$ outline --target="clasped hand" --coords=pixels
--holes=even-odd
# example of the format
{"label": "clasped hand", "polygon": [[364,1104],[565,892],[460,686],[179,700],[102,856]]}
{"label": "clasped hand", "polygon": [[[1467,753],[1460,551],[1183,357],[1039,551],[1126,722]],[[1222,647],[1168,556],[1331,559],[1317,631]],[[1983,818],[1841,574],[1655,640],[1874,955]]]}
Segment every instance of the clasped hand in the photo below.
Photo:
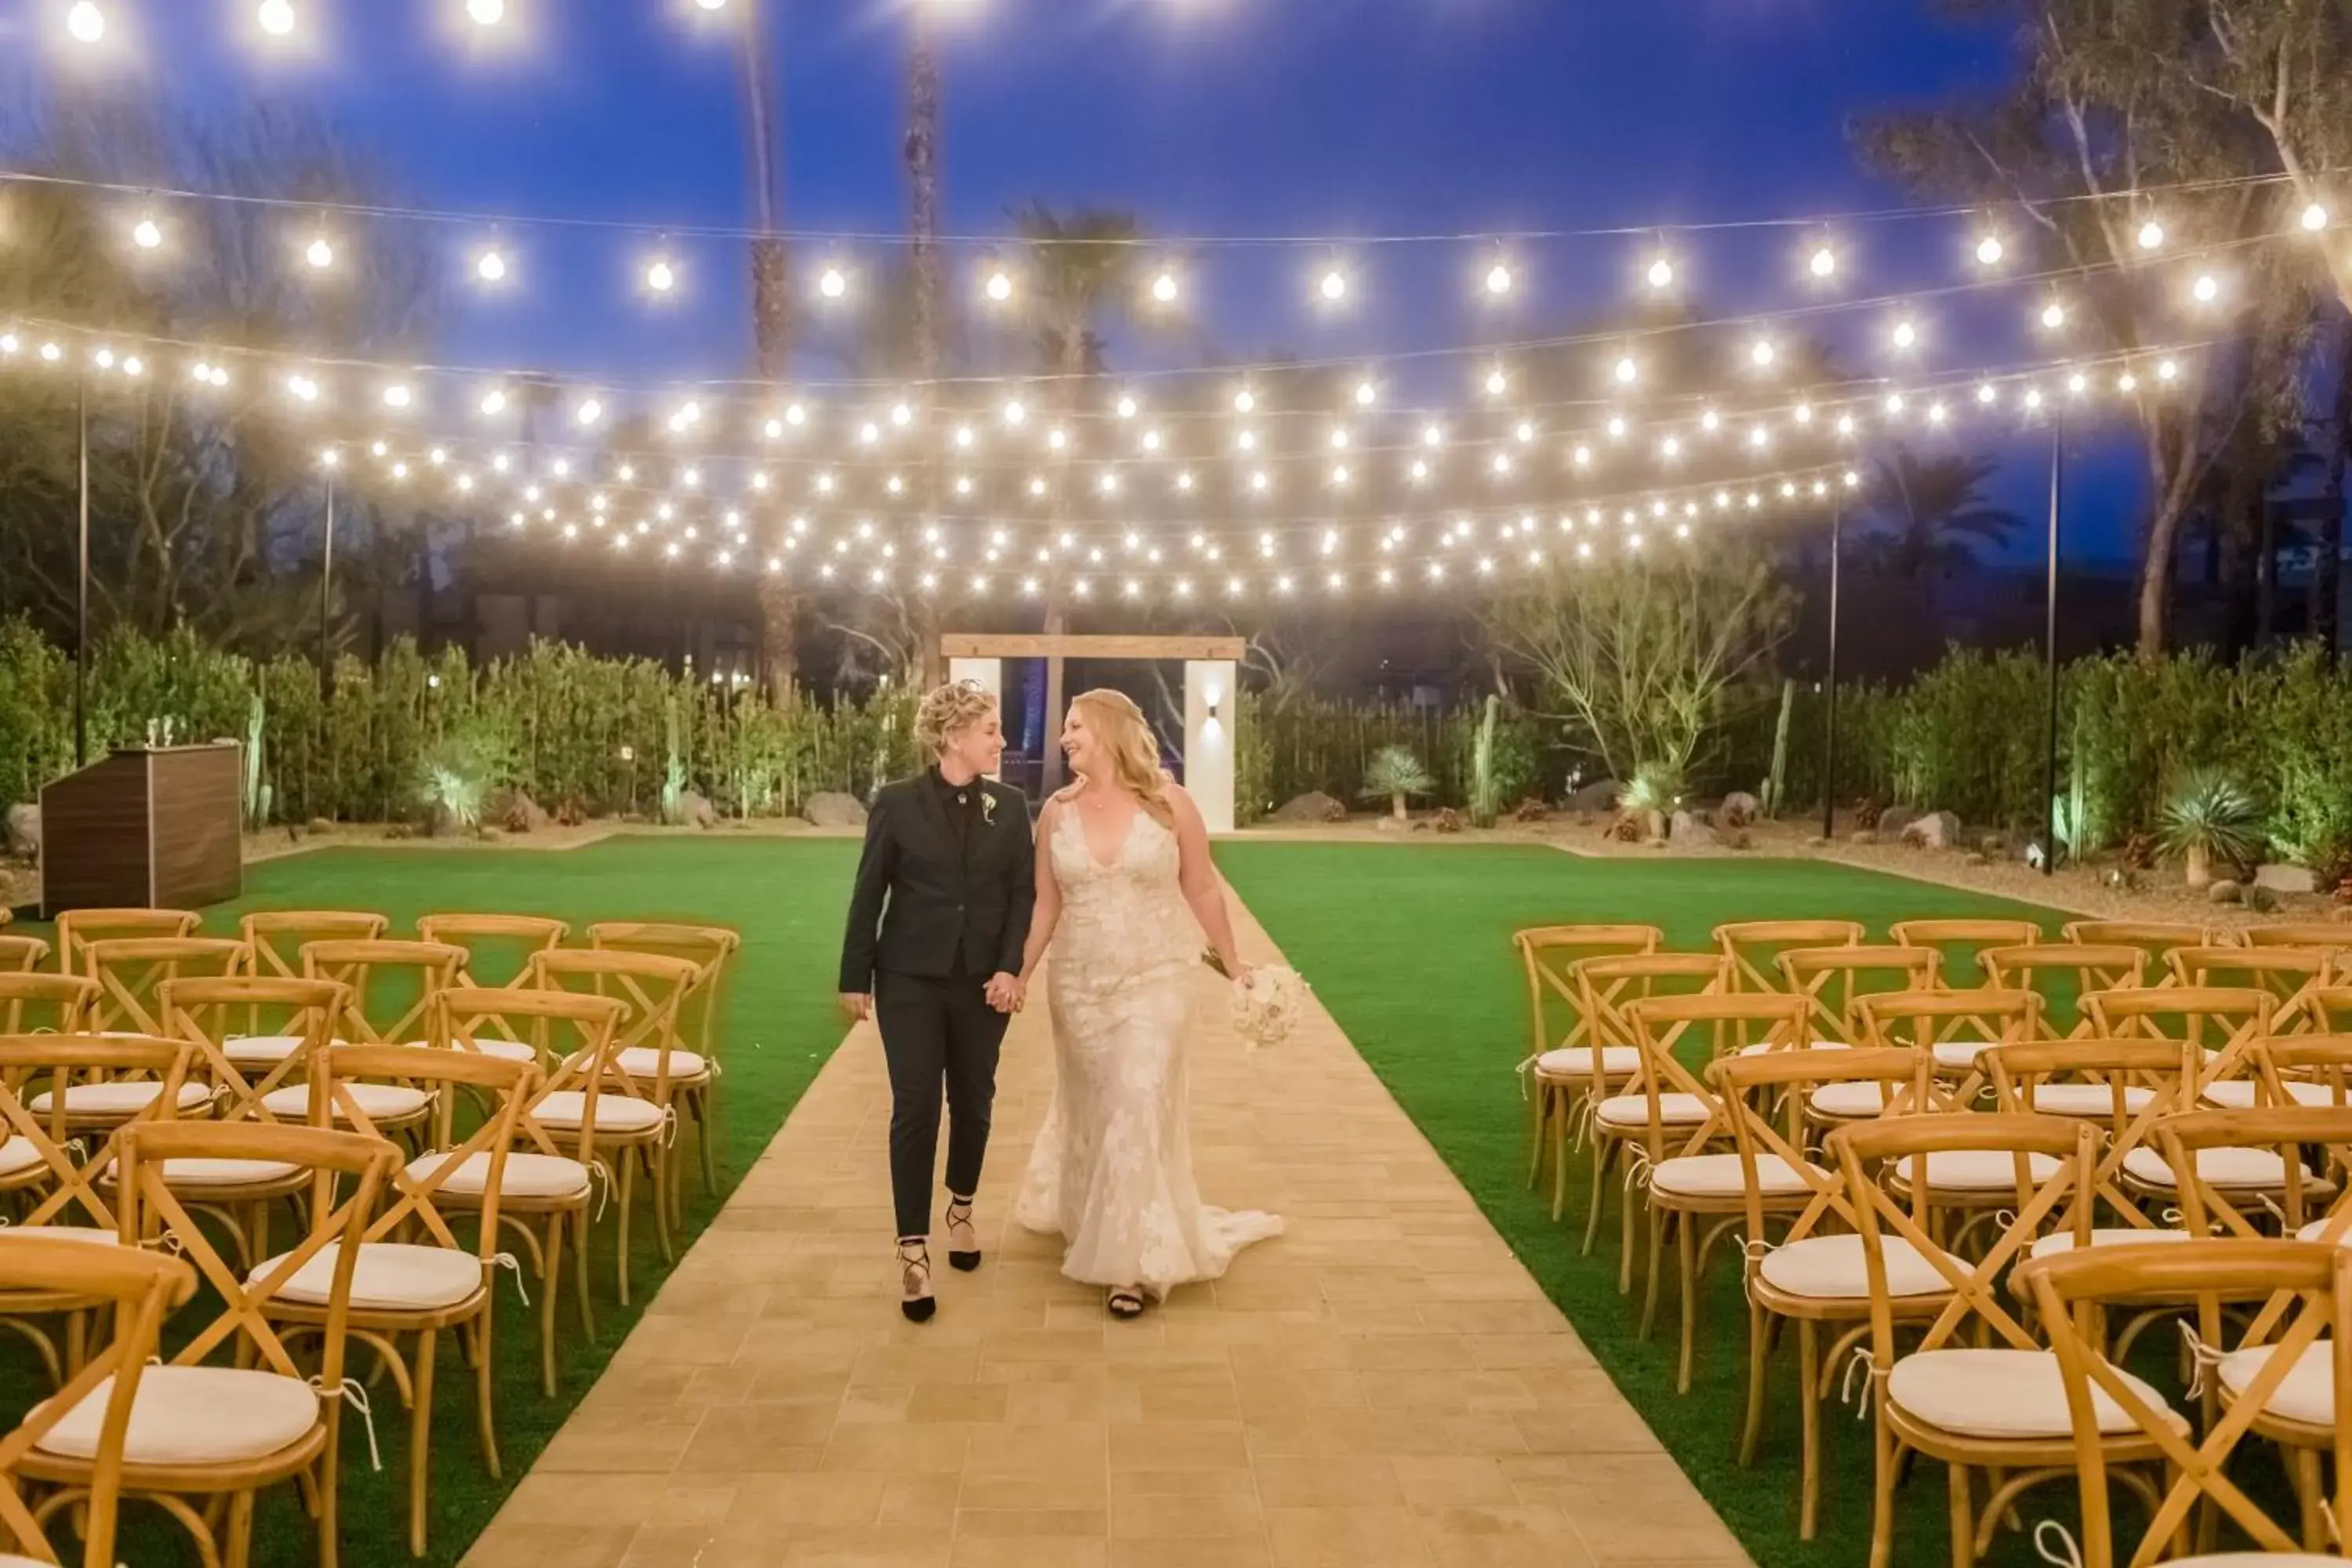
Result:
{"label": "clasped hand", "polygon": [[1005,972],[999,972],[991,977],[985,988],[984,996],[988,1005],[996,1011],[1008,1015],[1021,1011],[1025,1004],[1026,983],[1017,975]]}

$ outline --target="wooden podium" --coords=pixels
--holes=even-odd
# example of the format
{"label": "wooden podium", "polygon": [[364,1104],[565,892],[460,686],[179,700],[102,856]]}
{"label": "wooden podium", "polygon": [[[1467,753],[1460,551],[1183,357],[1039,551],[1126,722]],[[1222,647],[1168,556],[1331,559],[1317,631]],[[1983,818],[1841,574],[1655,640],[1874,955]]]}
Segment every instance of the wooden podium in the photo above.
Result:
{"label": "wooden podium", "polygon": [[242,746],[235,742],[199,746],[125,749],[44,787],[40,796],[42,907],[47,918],[74,909],[100,907],[193,909],[237,896],[242,890],[241,826]]}

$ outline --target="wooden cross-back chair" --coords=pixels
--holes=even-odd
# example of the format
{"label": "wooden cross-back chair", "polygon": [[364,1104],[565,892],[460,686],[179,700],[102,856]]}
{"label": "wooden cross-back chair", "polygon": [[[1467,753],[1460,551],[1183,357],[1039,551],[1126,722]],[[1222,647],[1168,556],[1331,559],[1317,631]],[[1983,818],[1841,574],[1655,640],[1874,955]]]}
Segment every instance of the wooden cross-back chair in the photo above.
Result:
{"label": "wooden cross-back chair", "polygon": [[[1815,1537],[1821,1488],[1821,1405],[1831,1396],[1847,1353],[1867,1331],[1868,1283],[1852,1205],[1838,1174],[1812,1159],[1804,1146],[1802,1124],[1787,1121],[1790,1112],[1829,1089],[1860,1089],[1893,1113],[1932,1108],[1934,1091],[1932,1058],[1918,1048],[1798,1049],[1722,1058],[1710,1068],[1729,1110],[1742,1176],[1743,1259],[1749,1311],[1748,1403],[1739,1451],[1741,1466],[1752,1465],[1761,1433],[1769,1352],[1780,1319],[1797,1326],[1802,1427],[1800,1538]],[[1890,1269],[1890,1286],[1898,1317],[1933,1316],[1950,1293],[1941,1278],[1918,1258],[1904,1257]],[[1760,1106],[1783,1105],[1781,1127]],[[1776,1222],[1785,1227],[1776,1241],[1767,1235]],[[1836,1333],[1824,1352],[1822,1330]]]}
{"label": "wooden cross-back chair", "polygon": [[[498,1222],[520,1238],[538,1279],[542,1387],[551,1397],[556,1386],[557,1313],[565,1233],[573,1234],[574,1287],[583,1334],[592,1342],[595,1331],[589,1286],[590,1201],[600,1156],[598,1104],[607,1079],[599,1071],[577,1072],[572,1064],[605,1059],[627,1008],[616,999],[562,992],[459,985],[436,998],[436,1032],[456,1054],[496,1054],[480,1049],[484,1044],[526,1042],[534,1076],[517,1118],[513,1146],[493,1173],[488,1153],[478,1149],[453,1161],[450,1109],[443,1106],[434,1149],[409,1165],[411,1174],[453,1167],[441,1177],[437,1198],[443,1208],[483,1207],[494,1187],[499,1196]],[[567,1152],[535,1118],[540,1098],[558,1080],[578,1082],[579,1122]]]}
{"label": "wooden cross-back chair", "polygon": [[1825,947],[1788,949],[1778,953],[1776,963],[1782,983],[1774,988],[1806,996],[1811,1004],[1816,1044],[1857,1045],[1865,1036],[1857,1004],[1872,995],[1934,990],[1937,987],[1940,953],[1933,948],[1894,945],[1847,944]]}
{"label": "wooden cross-back chair", "polygon": [[[257,1122],[159,1121],[125,1129],[119,1142],[121,1235],[125,1244],[168,1245],[215,1291],[220,1309],[160,1364],[147,1366],[132,1400],[121,1484],[123,1495],[153,1500],[190,1532],[205,1562],[246,1568],[251,1551],[256,1498],[261,1489],[298,1479],[316,1517],[322,1568],[337,1563],[341,1411],[352,1387],[344,1374],[349,1299],[361,1235],[397,1159],[389,1145],[357,1134]],[[163,1163],[182,1159],[274,1161],[296,1163],[313,1173],[306,1234],[299,1246],[251,1277],[232,1267],[160,1175]],[[90,1486],[95,1468],[88,1436],[102,1420],[103,1400],[85,1397],[25,1454],[19,1473],[68,1489]],[[278,1288],[323,1257],[330,1309],[308,1372],[262,1309]],[[208,1364],[224,1349],[235,1352],[235,1365]]]}
{"label": "wooden cross-back chair", "polygon": [[[2352,1108],[2287,1106],[2239,1110],[2199,1110],[2168,1118],[2156,1129],[2155,1142],[2170,1169],[2189,1173],[2178,1186],[2184,1227],[2195,1235],[2228,1235],[2256,1240],[2277,1233],[2300,1239],[2352,1240],[2352,1209],[2335,1213],[2344,1185],[2329,1174],[2345,1169],[2352,1152]],[[2233,1178],[2236,1165],[2253,1153],[2276,1168],[2275,1183],[2256,1194]],[[2320,1155],[2318,1170],[2305,1163],[2314,1150]]]}
{"label": "wooden cross-back chair", "polygon": [[[683,1005],[699,971],[689,961],[661,954],[555,948],[534,955],[529,973],[531,984],[541,988],[614,997],[627,1008],[615,1034],[604,1068],[613,1077],[602,1103],[607,1115],[635,1119],[650,1109],[663,1133],[650,1148],[658,1237],[665,1259],[670,1258],[670,1230],[683,1220],[675,1149],[679,1107],[707,1110],[708,1098],[685,1099],[685,1091],[709,1088],[709,1064],[684,1048],[680,1032]],[[550,1097],[538,1114],[541,1124],[554,1126],[572,1101],[562,1097],[575,1091],[568,1085]],[[711,1129],[706,1119],[698,1121],[698,1138],[707,1176],[716,1177]],[[635,1122],[619,1122],[614,1131],[631,1131]],[[625,1194],[628,1173],[625,1162],[621,1188]]]}
{"label": "wooden cross-back chair", "polygon": [[[1677,1237],[1676,1259],[1686,1321],[1690,1320],[1699,1279],[1698,1231],[1709,1216],[1737,1211],[1742,1196],[1739,1155],[1720,1147],[1734,1136],[1728,1109],[1706,1075],[1715,1061],[1741,1051],[1795,1050],[1810,1041],[1810,1003],[1802,996],[1781,993],[1708,993],[1650,997],[1631,1003],[1624,1009],[1643,1053],[1637,1082],[1647,1113],[1635,1151],[1634,1186],[1645,1194],[1648,1268],[1642,1317],[1643,1338],[1654,1329],[1662,1284],[1664,1246],[1669,1231]],[[1634,1215],[1629,1203],[1626,1227],[1630,1238]],[[1621,1289],[1631,1285],[1621,1261]]]}
{"label": "wooden cross-back chair", "polygon": [[[383,1206],[370,1217],[359,1240],[348,1305],[349,1334],[375,1349],[411,1413],[408,1476],[408,1542],[413,1554],[422,1557],[427,1545],[428,1458],[438,1341],[445,1331],[457,1332],[466,1362],[474,1366],[478,1434],[487,1469],[494,1479],[500,1473],[493,1410],[492,1294],[499,1262],[520,1265],[498,1248],[499,1193],[520,1110],[539,1077],[536,1068],[476,1053],[418,1047],[352,1045],[320,1054],[318,1071],[338,1088],[366,1083],[429,1086],[440,1113],[434,1141],[439,1154],[392,1170]],[[278,1286],[262,1310],[291,1340],[322,1330],[331,1310],[332,1259],[317,1258]],[[478,1154],[486,1163],[488,1181],[476,1200],[445,1215],[440,1201],[449,1178]],[[462,1142],[455,1135],[454,1105],[462,1088],[488,1102],[489,1112]],[[467,1247],[449,1222],[460,1211],[478,1215],[478,1243]],[[344,1100],[357,1133],[376,1135],[357,1102]],[[254,1272],[270,1272],[276,1258]]]}
{"label": "wooden cross-back chair", "polygon": [[2302,1105],[2325,1108],[2352,1105],[2352,1033],[2284,1036],[2256,1042],[2252,1053],[2256,1106],[2276,1108]]}
{"label": "wooden cross-back chair", "polygon": [[[1529,1025],[1526,1049],[1517,1066],[1528,1106],[1527,1182],[1531,1187],[1538,1182],[1548,1141],[1555,1158],[1553,1217],[1558,1220],[1565,1193],[1565,1159],[1570,1125],[1591,1102],[1631,1078],[1636,1051],[1628,1037],[1595,1042],[1575,973],[1576,965],[1588,958],[1654,952],[1663,944],[1663,931],[1652,925],[1591,924],[1523,928],[1512,937],[1525,977]],[[1594,1060],[1596,1044],[1615,1054]],[[1596,1079],[1596,1068],[1612,1068]]]}
{"label": "wooden cross-back chair", "polygon": [[2042,1037],[2040,995],[2033,991],[1988,989],[1915,991],[1864,996],[1857,1004],[1864,1045],[1927,1050],[1932,1057],[1938,1078],[1955,1086],[1950,1093],[1956,1108],[1966,1108],[1979,1097],[1984,1083],[1980,1054],[1996,1046],[2020,1044]]}
{"label": "wooden cross-back chair", "polygon": [[[183,1107],[191,1052],[184,1043],[170,1040],[46,1034],[0,1037],[0,1198],[17,1208],[12,1228],[68,1233],[84,1244],[119,1233],[119,1214],[104,1178],[112,1175],[115,1143],[108,1141],[93,1150],[68,1112],[76,1089],[100,1084],[121,1094],[130,1086],[142,1086],[143,1101],[107,1124],[115,1138],[126,1127],[171,1118]],[[39,1355],[51,1383],[60,1383],[80,1363],[85,1300],[18,1288],[0,1274],[0,1326],[22,1337]],[[43,1321],[68,1313],[62,1347]]]}
{"label": "wooden cross-back chair", "polygon": [[0,934],[0,973],[26,973],[38,972],[49,955],[50,944],[39,938]]}
{"label": "wooden cross-back chair", "polygon": [[[1907,1447],[1947,1466],[1951,1558],[1956,1568],[1975,1564],[2023,1490],[2071,1472],[2074,1453],[2056,1366],[2003,1295],[2002,1278],[2046,1227],[2063,1227],[2087,1247],[2097,1131],[2085,1121],[2044,1116],[1961,1112],[1886,1118],[1838,1129],[1828,1141],[1852,1201],[1869,1279],[1868,1384],[1874,1421],[1872,1568],[1891,1568],[1894,1510],[1901,1450]],[[2009,1201],[1982,1255],[1967,1261],[1940,1244],[1939,1186],[1934,1180],[1914,1181],[1901,1198],[1876,1179],[1881,1167],[1904,1170],[1953,1152],[1998,1154],[2011,1166]],[[1942,1279],[1949,1296],[1923,1328],[1911,1317],[1898,1340],[1893,1271],[1904,1258],[1891,1245],[1899,1239]],[[2126,1447],[2115,1456],[2125,1462],[2146,1458],[2149,1450]]]}
{"label": "wooden cross-back chair", "polygon": [[181,938],[194,936],[201,925],[201,916],[194,911],[120,908],[94,908],[62,911],[55,921],[56,957],[60,973],[89,973],[87,948],[91,942],[134,938]]}
{"label": "wooden cross-back chair", "polygon": [[338,1026],[338,1044],[432,1045],[426,1032],[433,994],[457,983],[468,955],[462,947],[401,939],[315,941],[301,949],[302,971],[306,978],[334,981],[346,989],[346,1006]]}
{"label": "wooden cross-back chair", "polygon": [[[2327,1523],[2352,1507],[2352,1425],[2334,1418],[2352,1391],[2352,1254],[2338,1247],[2264,1240],[2211,1239],[2177,1247],[2115,1249],[2030,1263],[2019,1274],[2049,1332],[2064,1394],[2081,1510],[2083,1568],[2143,1568],[2165,1561],[2257,1563],[2268,1553],[2291,1553],[2297,1563],[2338,1561]],[[2200,1385],[2204,1419],[2192,1427],[2106,1357],[2106,1321],[2115,1310],[2144,1310],[2152,1303],[2190,1309],[2216,1363]],[[2229,1459],[2248,1436],[2268,1438],[2287,1450],[2302,1516],[2295,1529],[2283,1525],[2232,1479]],[[2161,1478],[2142,1492],[2150,1506],[2145,1531],[2127,1558],[2116,1547],[2108,1489],[2118,1465],[2145,1463]],[[2266,1300],[2281,1306],[2279,1321],[2227,1349],[2231,1309]],[[2221,1516],[2253,1546],[2253,1552],[2186,1558],[2191,1530],[2210,1537]],[[2321,1458],[2333,1458],[2333,1494],[2322,1492]]]}
{"label": "wooden cross-back chair", "polygon": [[1859,945],[1865,940],[1865,928],[1858,922],[1834,920],[1782,920],[1729,922],[1716,926],[1711,938],[1727,965],[1727,989],[1735,992],[1769,992],[1780,990],[1784,984],[1775,963],[1781,952],[1790,949]]}
{"label": "wooden cross-back chair", "polygon": [[2276,1006],[2273,994],[2264,988],[2176,985],[2103,992],[2089,999],[2088,1008],[2095,1033],[2109,1037],[2154,1037],[2182,1040],[2198,1048],[2204,1061],[2199,1071],[2199,1092],[2210,1095],[2217,1084],[2245,1077],[2252,1071],[2251,1050],[2254,1042],[2273,1035]]}
{"label": "wooden cross-back chair", "polygon": [[236,939],[192,937],[131,937],[93,941],[83,949],[89,975],[98,982],[99,991],[89,1010],[86,1026],[95,1031],[165,1035],[159,989],[173,979],[223,977],[247,972],[250,952]]}
{"label": "wooden cross-back chair", "polygon": [[[1642,1055],[1638,1030],[1625,1010],[1636,1001],[1664,995],[1712,994],[1722,990],[1725,964],[1716,954],[1646,952],[1589,956],[1576,962],[1570,978],[1578,999],[1577,1015],[1584,1023],[1584,1045],[1559,1048],[1559,1058],[1581,1058],[1581,1071],[1573,1080],[1582,1086],[1584,1113],[1591,1121],[1592,1184],[1583,1248],[1588,1256],[1595,1246],[1619,1157],[1643,1144],[1654,1108],[1637,1084]],[[1557,1221],[1564,1205],[1568,1123],[1564,1119],[1553,1124],[1556,1151],[1552,1215]],[[1703,1121],[1705,1109],[1681,1096],[1667,1096],[1654,1109],[1669,1126]],[[1630,1289],[1633,1220],[1629,1207],[1621,1241],[1621,1289]]]}
{"label": "wooden cross-back chair", "polygon": [[[140,1381],[158,1347],[163,1319],[194,1293],[195,1273],[185,1262],[164,1254],[69,1241],[29,1231],[0,1233],[0,1278],[25,1293],[112,1306],[108,1341],[80,1366],[55,1396],[33,1407],[14,1429],[0,1435],[0,1562],[53,1563],[61,1561],[47,1531],[61,1511],[69,1509],[86,1563],[114,1563],[125,1445]],[[14,1484],[24,1457],[88,1399],[95,1402],[95,1420],[82,1423],[89,1446],[90,1470],[86,1489],[28,1500]]]}
{"label": "wooden cross-back chair", "polygon": [[2188,989],[2259,989],[2270,992],[2274,1001],[2268,1033],[2286,1036],[2317,1028],[2312,999],[2327,987],[2337,969],[2330,952],[2312,948],[2216,946],[2174,949],[2168,960],[2172,985]]}
{"label": "wooden cross-back chair", "polygon": [[0,1034],[77,1033],[98,994],[98,983],[85,976],[43,973],[0,972]]}
{"label": "wooden cross-back chair", "polygon": [[2031,920],[1979,919],[1927,919],[1895,922],[1889,929],[1890,939],[1898,945],[1935,948],[1944,956],[1938,982],[1958,988],[1991,984],[1981,962],[1982,952],[1988,948],[2036,945],[2043,939],[2041,926]]}
{"label": "wooden cross-back chair", "polygon": [[697,965],[698,974],[680,1001],[678,1027],[682,1037],[692,1042],[692,1049],[673,1054],[671,1068],[683,1119],[698,1123],[701,1173],[706,1193],[716,1194],[718,1184],[712,1101],[723,1069],[716,1028],[727,973],[743,942],[739,932],[725,927],[669,922],[614,921],[592,924],[587,930],[592,950],[654,954],[683,959]]}
{"label": "wooden cross-back chair", "polygon": [[2124,944],[2051,943],[1985,950],[1979,956],[1995,989],[2032,991],[2041,997],[2040,1026],[2046,1037],[2088,1037],[2095,1032],[2085,1004],[2088,997],[2105,990],[2140,988],[2150,963],[2145,950]]}
{"label": "wooden cross-back chair", "polygon": [[2316,1031],[2324,1033],[2352,1033],[2352,984],[2334,984],[2312,993],[2308,1005]]}
{"label": "wooden cross-back chair", "polygon": [[469,956],[459,975],[458,984],[497,988],[521,984],[531,954],[561,945],[570,935],[570,922],[548,917],[493,913],[446,912],[420,917],[416,931],[423,942],[464,948]]}
{"label": "wooden cross-back chair", "polygon": [[[215,1119],[324,1124],[310,1104],[310,1085],[343,1004],[342,987],[329,982],[243,975],[166,981],[158,992],[166,1027],[173,1036],[193,1045],[198,1067],[215,1087]],[[268,1256],[271,1205],[301,1194],[311,1181],[307,1170],[289,1162],[172,1161],[163,1167],[163,1180],[194,1210],[214,1215],[234,1237],[241,1261],[250,1263]]]}
{"label": "wooden cross-back chair", "polygon": [[240,921],[240,934],[253,952],[253,973],[264,976],[292,978],[304,976],[303,948],[313,942],[337,941],[373,941],[383,937],[390,923],[384,916],[373,912],[341,910],[283,910],[249,913]]}
{"label": "wooden cross-back chair", "polygon": [[[2063,1116],[2097,1127],[2105,1133],[2091,1180],[2092,1244],[2105,1245],[2138,1240],[2178,1240],[2188,1233],[2152,1219],[2146,1211],[2147,1181],[2168,1182],[2170,1176],[2152,1139],[2164,1121],[2194,1109],[2202,1058],[2187,1042],[2143,1037],[2032,1043],[2000,1048],[1986,1055],[1997,1107],[2002,1113]],[[2072,1246],[2072,1237],[2051,1237],[2036,1245],[2045,1251]],[[1996,1189],[2002,1187],[1997,1170],[1986,1175]],[[2100,1205],[2116,1223],[2100,1223]],[[1991,1195],[2005,1203],[2005,1191]]]}
{"label": "wooden cross-back chair", "polygon": [[[70,1034],[33,1034],[4,1037],[9,1041],[28,1045],[34,1053],[26,1061],[37,1061],[41,1042],[70,1042],[75,1059],[68,1064],[64,1044],[46,1087],[33,1080],[22,1084],[21,1109],[28,1115],[54,1125],[61,1140],[79,1138],[88,1143],[126,1123],[157,1112],[185,1117],[205,1112],[215,1099],[213,1089],[192,1075],[184,1042],[161,1036],[119,1032],[106,1036],[86,1031]],[[128,1046],[169,1047],[179,1065],[167,1074],[161,1055],[108,1059],[89,1047],[109,1038]]]}
{"label": "wooden cross-back chair", "polygon": [[2242,928],[2237,933],[2246,944],[2256,949],[2288,948],[2310,948],[2336,954],[2340,973],[2352,967],[2352,921],[2281,921]]}
{"label": "wooden cross-back chair", "polygon": [[2068,922],[2061,929],[2063,942],[2084,946],[2133,946],[2147,953],[2149,984],[2162,984],[2169,953],[2178,948],[2211,946],[2226,939],[2211,928],[2193,923],[2114,920],[2084,920]]}

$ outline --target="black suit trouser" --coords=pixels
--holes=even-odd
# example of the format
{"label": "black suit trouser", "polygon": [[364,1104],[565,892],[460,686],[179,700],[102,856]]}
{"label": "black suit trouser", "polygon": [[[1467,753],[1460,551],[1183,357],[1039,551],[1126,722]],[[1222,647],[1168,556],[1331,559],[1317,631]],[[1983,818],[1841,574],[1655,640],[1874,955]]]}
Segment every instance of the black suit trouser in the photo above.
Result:
{"label": "black suit trouser", "polygon": [[999,1054],[1010,1018],[987,1005],[985,977],[933,978],[887,973],[877,975],[875,1005],[894,1097],[889,1141],[892,1184],[898,1237],[927,1237],[931,1224],[930,1185],[935,1169],[943,1098],[950,1121],[945,1180],[950,1194],[969,1196],[977,1190],[988,1142]]}

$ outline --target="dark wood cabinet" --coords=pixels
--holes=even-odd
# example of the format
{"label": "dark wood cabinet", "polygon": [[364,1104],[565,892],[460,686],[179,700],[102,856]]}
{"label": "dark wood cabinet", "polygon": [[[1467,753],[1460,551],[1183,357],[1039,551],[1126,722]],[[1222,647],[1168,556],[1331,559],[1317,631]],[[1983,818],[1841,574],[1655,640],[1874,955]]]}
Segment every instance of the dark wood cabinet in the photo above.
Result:
{"label": "dark wood cabinet", "polygon": [[44,787],[40,795],[42,904],[46,917],[79,908],[156,908],[193,910],[237,896],[242,890],[241,821],[242,746],[235,742],[202,746],[125,749]]}

